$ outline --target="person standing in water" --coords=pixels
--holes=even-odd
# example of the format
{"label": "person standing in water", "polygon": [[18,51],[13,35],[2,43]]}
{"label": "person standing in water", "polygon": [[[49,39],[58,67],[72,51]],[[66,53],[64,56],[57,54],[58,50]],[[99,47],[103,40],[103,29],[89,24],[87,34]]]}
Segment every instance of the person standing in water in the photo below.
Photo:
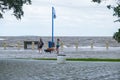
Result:
{"label": "person standing in water", "polygon": [[38,42],[38,47],[39,53],[42,53],[42,48],[44,44],[41,38],[40,39]]}
{"label": "person standing in water", "polygon": [[60,44],[60,39],[57,39],[56,48],[57,54],[59,54],[59,50]]}

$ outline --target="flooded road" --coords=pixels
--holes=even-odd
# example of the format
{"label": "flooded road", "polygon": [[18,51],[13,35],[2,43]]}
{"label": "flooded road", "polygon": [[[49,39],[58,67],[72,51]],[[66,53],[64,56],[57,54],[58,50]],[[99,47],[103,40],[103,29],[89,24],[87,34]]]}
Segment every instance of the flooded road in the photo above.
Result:
{"label": "flooded road", "polygon": [[40,60],[33,60],[15,59],[0,59],[0,80],[120,80],[120,62],[88,62],[72,61],[68,61],[64,64],[57,64],[57,62],[56,61]]}

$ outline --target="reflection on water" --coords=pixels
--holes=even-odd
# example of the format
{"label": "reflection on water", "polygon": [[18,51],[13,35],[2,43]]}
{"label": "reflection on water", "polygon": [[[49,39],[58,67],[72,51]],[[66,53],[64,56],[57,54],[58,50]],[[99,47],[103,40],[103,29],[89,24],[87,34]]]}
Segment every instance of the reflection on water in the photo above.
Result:
{"label": "reflection on water", "polygon": [[69,61],[64,64],[57,64],[56,61],[42,61],[24,60],[12,60],[8,59],[10,60],[0,60],[0,80],[120,80],[120,62],[69,62]]}

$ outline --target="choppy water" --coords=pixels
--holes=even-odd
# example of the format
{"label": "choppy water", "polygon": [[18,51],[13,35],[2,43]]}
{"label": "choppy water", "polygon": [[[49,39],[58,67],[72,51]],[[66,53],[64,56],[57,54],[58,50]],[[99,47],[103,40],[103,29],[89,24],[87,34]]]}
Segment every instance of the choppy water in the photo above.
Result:
{"label": "choppy water", "polygon": [[[109,46],[114,47],[120,47],[120,42],[118,45],[117,41],[116,41],[111,37],[70,37],[66,36],[68,37],[55,37],[54,41],[55,40],[56,43],[56,39],[59,38],[60,38],[60,39],[66,46],[70,46],[75,45],[78,41],[79,46],[90,46],[91,42],[95,43],[94,44],[94,46],[101,47],[105,46],[106,41],[110,42],[109,43]],[[4,37],[6,36],[2,37],[4,36],[0,37],[2,40],[0,40],[0,45],[1,47],[3,43],[5,40],[8,44],[12,45],[10,44],[17,44],[18,40],[23,46],[23,42],[26,41],[33,40],[38,41],[39,40],[39,36],[19,36],[9,37],[11,36],[7,37],[8,36]],[[47,45],[48,41],[51,41],[51,37],[40,37],[43,39],[44,43],[46,43]]]}
{"label": "choppy water", "polygon": [[118,62],[86,62],[66,62],[66,64],[57,64],[56,61],[42,61],[24,60],[0,60],[0,80],[120,80],[120,63]]}
{"label": "choppy water", "polygon": [[[4,60],[0,59],[0,80],[120,80],[120,63],[118,62],[112,63],[114,62],[68,62],[65,64],[58,64],[54,61],[44,61],[20,60],[9,60],[11,59]],[[120,47],[120,43],[119,45],[112,37],[55,37],[55,42],[56,40],[56,38],[60,38],[61,42],[62,40],[67,47],[72,46],[77,42],[80,44],[78,45],[86,48],[87,47],[85,46],[90,46],[90,42],[92,41],[94,42],[94,46],[100,47],[104,47],[105,46],[105,42],[107,41],[111,44],[108,44],[112,47]],[[23,36],[21,37],[0,37],[1,38],[3,38],[0,41],[0,45],[1,47],[4,42],[4,41],[11,45],[13,44],[17,44],[18,40],[23,46],[23,42],[27,40],[39,40],[39,36]],[[48,43],[51,39],[50,37],[42,37],[44,43]],[[90,54],[90,51],[86,52],[86,49],[85,50],[85,54]],[[108,51],[104,51],[107,52],[108,52],[110,57],[109,49]],[[104,56],[103,54],[105,53],[101,52],[100,54],[101,54]],[[117,51],[116,53],[119,53],[118,49]],[[3,54],[7,54],[4,52],[3,50]],[[21,53],[23,52],[15,51]],[[94,52],[95,54],[99,52]],[[23,53],[23,54],[25,55],[24,51]],[[92,51],[91,53],[93,53]],[[116,52],[112,52],[114,53]],[[19,55],[21,55],[20,53]],[[13,55],[13,52],[12,53]],[[119,54],[118,55],[119,57]],[[113,58],[113,55],[112,56]]]}

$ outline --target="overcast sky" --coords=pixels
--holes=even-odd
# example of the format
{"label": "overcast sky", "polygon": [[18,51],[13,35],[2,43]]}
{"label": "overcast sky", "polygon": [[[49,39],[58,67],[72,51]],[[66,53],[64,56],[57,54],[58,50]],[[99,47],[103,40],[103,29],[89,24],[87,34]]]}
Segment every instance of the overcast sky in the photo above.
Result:
{"label": "overcast sky", "polygon": [[106,5],[112,2],[109,0],[109,2],[104,2],[101,4],[99,4],[91,2],[91,0],[32,0],[32,5],[25,5],[24,8],[24,18],[23,16],[22,20],[18,20],[13,16],[12,16],[10,11],[9,11],[4,15],[4,19],[1,19],[0,22],[1,26],[0,27],[0,36],[22,36],[26,35],[43,36],[51,36],[52,32],[52,18],[51,13],[52,15],[51,7],[54,6],[56,11],[56,19],[54,19],[54,35],[57,36],[111,36],[118,30],[120,23],[114,23],[114,19],[115,21],[117,18],[112,16],[113,12],[113,11],[106,8]]}

